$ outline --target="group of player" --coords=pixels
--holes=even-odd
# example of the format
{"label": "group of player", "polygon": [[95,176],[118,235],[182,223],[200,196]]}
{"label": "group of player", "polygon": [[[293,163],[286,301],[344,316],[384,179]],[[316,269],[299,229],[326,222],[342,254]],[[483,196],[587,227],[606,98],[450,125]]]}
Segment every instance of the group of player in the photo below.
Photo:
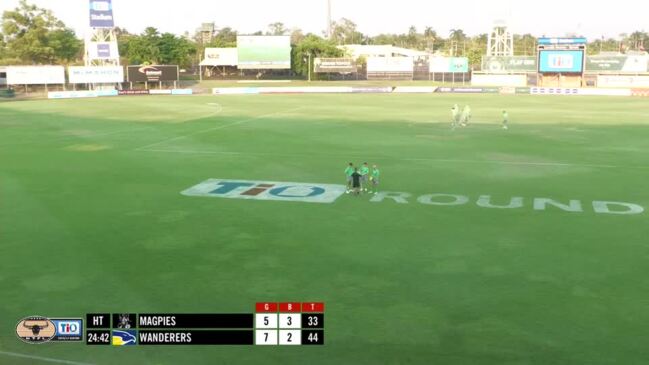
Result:
{"label": "group of player", "polygon": [[347,182],[347,194],[351,193],[355,195],[359,195],[364,192],[377,195],[380,176],[380,171],[377,165],[373,165],[371,171],[367,162],[366,162],[359,168],[355,166],[351,161],[345,170]]}
{"label": "group of player", "polygon": [[[372,194],[377,194],[378,190],[380,175],[380,171],[377,165],[373,165],[371,171],[367,162],[364,162],[360,168],[355,166],[351,161],[344,171],[346,176],[347,184],[346,194],[350,194],[359,195],[364,192]],[[465,105],[461,112],[459,105],[455,104],[452,108],[452,127],[453,131],[457,126],[465,127],[470,124],[472,115],[470,105]],[[508,129],[509,117],[507,110],[502,110],[502,123],[503,129]]]}
{"label": "group of player", "polygon": [[[469,125],[472,117],[470,105],[465,105],[461,112],[458,104],[456,104],[451,108],[452,116],[452,129],[455,130],[458,126],[465,127]],[[502,114],[502,123],[503,129],[507,130],[509,122],[509,115],[507,111],[503,109]]]}

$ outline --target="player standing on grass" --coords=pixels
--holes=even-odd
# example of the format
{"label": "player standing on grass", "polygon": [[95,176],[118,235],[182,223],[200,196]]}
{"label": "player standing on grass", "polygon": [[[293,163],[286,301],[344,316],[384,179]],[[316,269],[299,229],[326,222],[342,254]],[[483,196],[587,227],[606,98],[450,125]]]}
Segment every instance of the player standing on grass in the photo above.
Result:
{"label": "player standing on grass", "polygon": [[380,175],[380,171],[377,165],[373,165],[371,176],[370,178],[372,183],[372,190],[373,195],[378,193],[378,188]]}
{"label": "player standing on grass", "polygon": [[452,110],[452,129],[454,130],[457,126],[459,122],[460,117],[460,113],[458,104],[456,104],[452,107],[451,112]]}
{"label": "player standing on grass", "polygon": [[502,114],[503,122],[502,120],[503,128],[503,129],[507,130],[508,129],[509,117],[508,112],[505,110],[503,110]]}
{"label": "player standing on grass", "polygon": [[348,166],[345,170],[346,179],[347,183],[347,189],[346,193],[348,194],[351,192],[352,188],[352,176],[355,170],[353,165],[354,164],[350,162]]}
{"label": "player standing on grass", "polygon": [[352,190],[354,195],[359,195],[361,190],[361,181],[362,175],[358,172],[358,168],[354,168],[354,171],[351,176],[352,178],[352,186],[353,190]]}
{"label": "player standing on grass", "polygon": [[463,109],[461,119],[461,124],[464,128],[465,127],[468,125],[469,125],[471,117],[471,109],[469,105],[466,105]]}
{"label": "player standing on grass", "polygon": [[365,192],[367,192],[368,191],[369,181],[368,181],[370,170],[367,162],[365,162],[362,166],[360,170],[361,178],[361,190]]}

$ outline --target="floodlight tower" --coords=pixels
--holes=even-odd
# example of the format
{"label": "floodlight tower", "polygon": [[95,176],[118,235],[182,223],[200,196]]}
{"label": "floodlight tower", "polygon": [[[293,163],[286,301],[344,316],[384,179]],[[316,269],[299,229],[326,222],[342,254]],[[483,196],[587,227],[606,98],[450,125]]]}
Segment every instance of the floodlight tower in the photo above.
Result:
{"label": "floodlight tower", "polygon": [[89,28],[86,34],[84,60],[86,66],[120,66],[120,59],[113,17],[112,0],[89,0],[90,9],[89,10]]}
{"label": "floodlight tower", "polygon": [[494,26],[488,38],[487,56],[514,56],[514,51],[513,34],[509,31],[505,21],[499,20],[494,22]]}

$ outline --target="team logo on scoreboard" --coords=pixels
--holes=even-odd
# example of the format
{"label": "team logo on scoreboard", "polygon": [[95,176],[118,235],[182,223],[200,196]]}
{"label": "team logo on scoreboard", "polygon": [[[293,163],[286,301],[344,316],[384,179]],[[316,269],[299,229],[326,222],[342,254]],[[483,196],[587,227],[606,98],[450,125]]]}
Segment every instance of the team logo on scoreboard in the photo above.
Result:
{"label": "team logo on scoreboard", "polygon": [[129,314],[121,314],[118,316],[118,320],[117,327],[121,329],[128,329],[132,327],[131,315]]}
{"label": "team logo on scoreboard", "polygon": [[573,69],[574,65],[574,60],[572,56],[573,55],[551,54],[548,59],[550,67],[557,69]]}
{"label": "team logo on scoreboard", "polygon": [[30,316],[19,321],[16,327],[16,334],[24,342],[32,344],[41,344],[50,341],[56,334],[55,324],[48,318],[40,316]]}
{"label": "team logo on scoreboard", "polygon": [[332,203],[345,193],[346,189],[343,185],[308,183],[284,182],[254,181],[244,180],[209,179],[180,193],[187,196],[261,200],[288,201],[314,203]]}
{"label": "team logo on scoreboard", "polygon": [[137,341],[137,330],[112,330],[112,345],[117,346],[127,346],[136,345]]}
{"label": "team logo on scoreboard", "polygon": [[54,325],[56,330],[56,334],[52,339],[52,341],[68,342],[83,341],[83,320],[79,318],[52,318],[51,321]]}

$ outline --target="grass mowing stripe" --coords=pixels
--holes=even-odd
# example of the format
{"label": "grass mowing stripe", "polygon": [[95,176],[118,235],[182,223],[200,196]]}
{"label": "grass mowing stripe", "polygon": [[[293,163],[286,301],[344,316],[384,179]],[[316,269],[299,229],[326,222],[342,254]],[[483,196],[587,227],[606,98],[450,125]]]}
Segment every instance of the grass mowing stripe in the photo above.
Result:
{"label": "grass mowing stripe", "polygon": [[[382,157],[379,159],[385,159],[397,161],[419,161],[428,162],[451,163],[482,164],[500,164],[509,165],[532,166],[567,167],[583,167],[613,169],[649,169],[649,166],[639,166],[596,164],[584,164],[567,162],[561,163],[537,162],[514,161],[492,160],[473,160],[451,159],[410,158],[402,158]],[[163,153],[196,154],[206,154],[210,155],[214,154],[231,155],[267,156],[269,155],[283,157],[299,157],[297,158],[310,157],[339,158],[345,157],[356,158],[362,158],[367,156],[344,154],[300,154],[253,152],[218,151],[183,150],[147,149],[143,149],[142,152]]]}
{"label": "grass mowing stripe", "polygon": [[[75,138],[90,138],[110,136],[128,132],[129,133],[140,131],[154,129],[151,127],[145,127],[141,128],[134,128],[120,129],[115,131],[107,132],[96,133],[76,135],[72,135],[53,139],[51,142],[63,142],[68,141]],[[42,143],[38,141],[28,141],[26,142],[0,144],[0,148],[5,147],[17,146],[33,144]]]}
{"label": "grass mowing stripe", "polygon": [[224,129],[229,127],[246,123],[256,120],[266,118],[272,116],[284,114],[299,110],[305,107],[299,107],[279,112],[269,113],[254,117],[215,127],[210,128],[203,130],[180,136],[174,137],[157,142],[147,145],[139,147],[134,150],[141,151],[146,149],[152,147],[169,142],[182,139],[196,135],[210,132],[216,130]]}
{"label": "grass mowing stripe", "polygon": [[33,360],[37,360],[45,362],[54,363],[73,365],[92,365],[94,364],[79,362],[72,361],[50,358],[23,354],[11,352],[0,351],[0,355],[3,355],[11,357],[23,358]]}

